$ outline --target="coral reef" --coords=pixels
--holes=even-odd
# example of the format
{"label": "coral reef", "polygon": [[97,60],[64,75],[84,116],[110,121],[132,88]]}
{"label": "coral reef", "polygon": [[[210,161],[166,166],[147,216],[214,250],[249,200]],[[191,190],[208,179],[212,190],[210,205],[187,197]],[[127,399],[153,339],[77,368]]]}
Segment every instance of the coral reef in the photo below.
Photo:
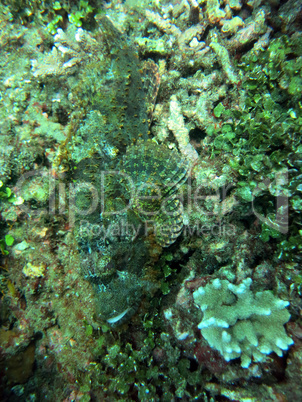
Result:
{"label": "coral reef", "polygon": [[177,400],[299,400],[301,393],[301,280],[301,191],[302,187],[301,110],[301,2],[296,0],[170,0],[51,1],[15,0],[0,5],[0,188],[0,400],[105,400],[166,401]]}

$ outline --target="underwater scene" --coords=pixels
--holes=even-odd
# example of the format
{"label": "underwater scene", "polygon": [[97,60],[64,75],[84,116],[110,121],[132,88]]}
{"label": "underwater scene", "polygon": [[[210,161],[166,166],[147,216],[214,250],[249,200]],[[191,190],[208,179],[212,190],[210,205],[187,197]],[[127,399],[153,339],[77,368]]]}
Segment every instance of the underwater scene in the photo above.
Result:
{"label": "underwater scene", "polygon": [[113,401],[290,402],[302,399],[302,0],[44,0],[0,0],[0,396],[0,401],[20,402],[59,401],[66,402]]}

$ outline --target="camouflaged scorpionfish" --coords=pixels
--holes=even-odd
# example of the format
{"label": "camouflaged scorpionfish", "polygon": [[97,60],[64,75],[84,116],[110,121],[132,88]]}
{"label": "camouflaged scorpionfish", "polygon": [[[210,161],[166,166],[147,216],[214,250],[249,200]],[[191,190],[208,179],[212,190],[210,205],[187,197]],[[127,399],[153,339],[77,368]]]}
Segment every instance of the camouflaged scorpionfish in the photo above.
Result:
{"label": "camouflaged scorpionfish", "polygon": [[[104,87],[102,95],[86,121],[88,126],[91,116],[101,116],[106,123],[99,130],[99,142],[118,150],[115,157],[106,159],[106,155],[95,155],[82,161],[77,170],[83,180],[89,180],[98,191],[101,181],[106,189],[106,203],[105,210],[97,209],[86,220],[91,227],[100,226],[103,230],[100,235],[94,235],[94,231],[84,229],[77,225],[75,230],[80,252],[84,274],[95,288],[96,310],[99,317],[112,325],[118,325],[130,317],[136,310],[140,302],[142,294],[149,294],[152,284],[145,279],[146,267],[150,265],[150,242],[146,240],[149,235],[145,228],[151,228],[151,235],[160,246],[167,247],[174,243],[183,228],[182,204],[179,199],[179,189],[187,177],[189,165],[176,150],[171,150],[163,144],[158,144],[149,138],[148,128],[159,84],[159,77],[156,64],[148,60],[141,69],[136,53],[116,29],[107,17],[101,17],[99,21],[108,59],[108,71],[102,76]],[[113,235],[109,230],[114,223],[121,228],[125,223],[129,227],[140,228],[136,231]],[[101,173],[102,169],[109,169],[120,172],[118,177],[110,178],[104,183]],[[106,212],[119,210],[124,212],[114,214],[106,218]],[[78,198],[85,205],[85,195]]]}

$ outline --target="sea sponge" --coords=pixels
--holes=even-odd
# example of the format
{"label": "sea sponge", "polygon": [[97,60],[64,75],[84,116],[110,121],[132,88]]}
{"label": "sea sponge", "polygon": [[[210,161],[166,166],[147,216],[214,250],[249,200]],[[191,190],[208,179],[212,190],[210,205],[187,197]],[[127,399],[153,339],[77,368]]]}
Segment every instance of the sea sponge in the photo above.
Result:
{"label": "sea sponge", "polygon": [[290,313],[285,309],[290,303],[277,298],[270,290],[254,293],[250,289],[252,278],[247,278],[238,285],[233,284],[226,280],[216,279],[204,286],[197,289],[193,294],[195,303],[204,313],[203,318],[198,326],[203,336],[212,348],[218,350],[227,361],[241,357],[241,367],[248,368],[252,359],[257,362],[263,361],[268,354],[274,352],[281,357],[283,352],[294,342],[285,332],[284,325],[290,318]]}

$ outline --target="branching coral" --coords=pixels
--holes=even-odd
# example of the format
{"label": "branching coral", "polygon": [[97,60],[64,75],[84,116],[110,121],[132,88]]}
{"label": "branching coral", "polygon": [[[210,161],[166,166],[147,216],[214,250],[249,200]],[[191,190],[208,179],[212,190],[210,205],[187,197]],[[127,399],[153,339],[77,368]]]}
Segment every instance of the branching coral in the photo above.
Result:
{"label": "branching coral", "polygon": [[194,147],[190,144],[189,131],[185,126],[183,117],[181,113],[181,109],[177,101],[176,96],[172,96],[170,103],[170,116],[168,122],[168,127],[173,133],[178,143],[179,148],[182,154],[192,163],[198,159],[198,155]]}
{"label": "branching coral", "polygon": [[289,312],[285,309],[290,303],[279,299],[270,291],[266,291],[254,293],[249,289],[253,281],[248,277],[240,285],[235,285],[226,280],[215,279],[204,287],[198,288],[193,294],[196,305],[204,312],[203,318],[198,327],[210,346],[220,352],[227,361],[241,356],[241,366],[247,368],[250,364],[252,359],[259,362],[265,360],[266,355],[274,352],[282,357],[282,351],[286,350],[294,342],[287,336],[283,326],[290,318]]}
{"label": "branching coral", "polygon": [[232,66],[229,55],[227,49],[218,42],[218,40],[217,35],[213,34],[211,40],[210,47],[213,49],[229,82],[233,84],[237,84],[239,83],[239,79]]}
{"label": "branching coral", "polygon": [[43,57],[43,63],[40,58],[32,61],[33,76],[40,78],[44,78],[48,76],[62,76],[70,74],[74,72],[76,67],[84,60],[95,57],[101,57],[100,48],[100,44],[87,32],[80,28],[76,29],[72,26],[70,26],[66,33],[61,29],[57,29],[57,33],[54,37],[55,45],[50,53],[44,56]]}

